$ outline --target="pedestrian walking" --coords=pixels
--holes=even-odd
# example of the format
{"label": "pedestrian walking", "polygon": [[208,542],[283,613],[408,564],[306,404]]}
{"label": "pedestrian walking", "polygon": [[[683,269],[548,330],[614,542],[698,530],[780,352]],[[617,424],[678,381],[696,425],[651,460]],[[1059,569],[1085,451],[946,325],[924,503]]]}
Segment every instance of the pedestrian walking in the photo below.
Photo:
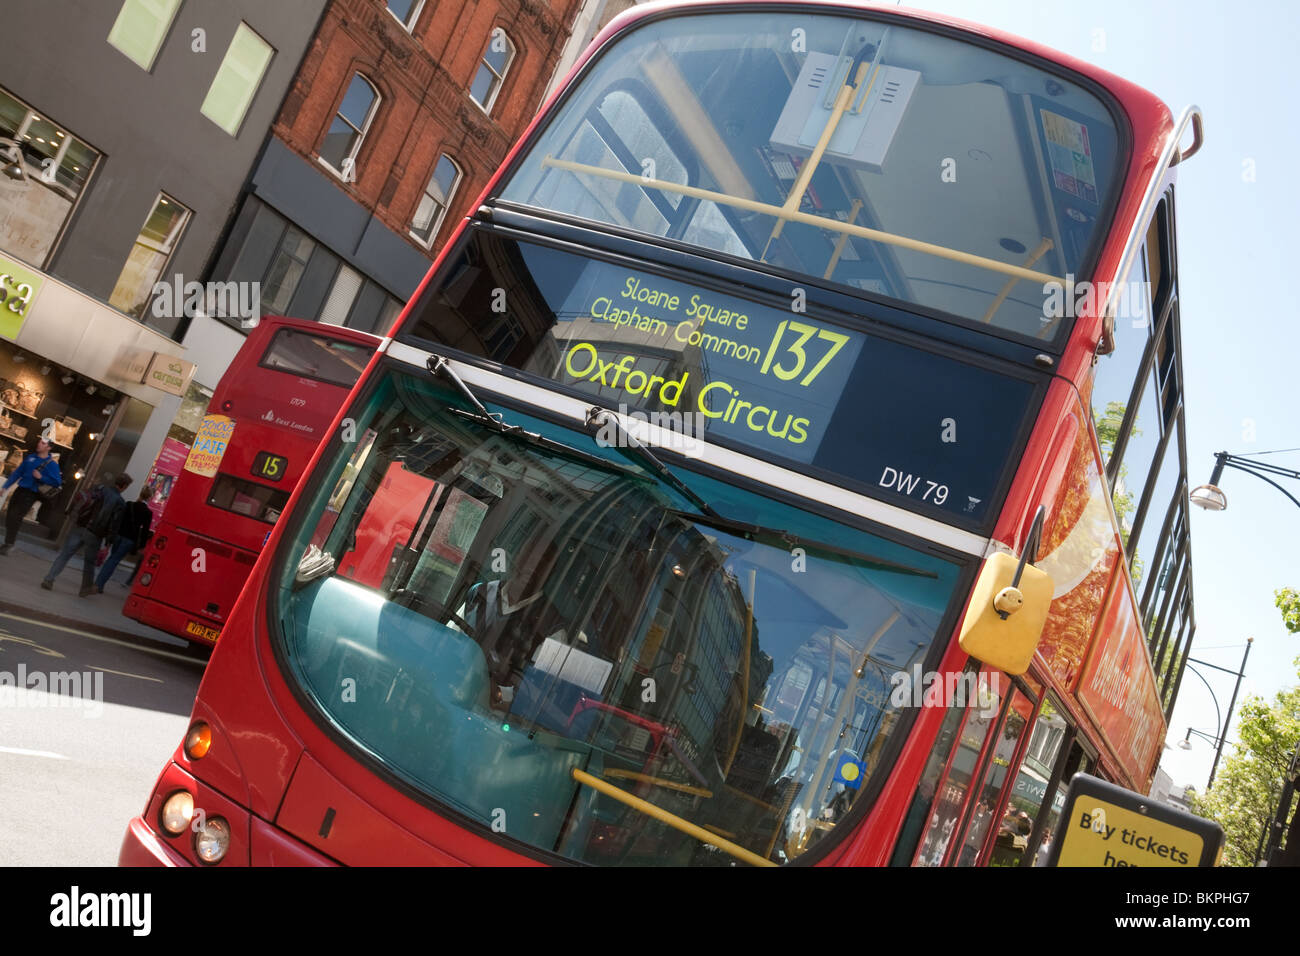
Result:
{"label": "pedestrian walking", "polygon": [[62,571],[74,553],[80,550],[83,554],[83,576],[79,596],[85,597],[95,593],[94,583],[96,559],[104,537],[116,534],[126,503],[121,494],[133,481],[128,475],[123,474],[110,484],[110,476],[106,475],[103,481],[93,489],[77,511],[76,526],[69,535],[41,585],[43,589],[52,590],[54,580]]}
{"label": "pedestrian walking", "polygon": [[[138,553],[143,549],[151,534],[152,512],[146,503],[149,496],[148,488],[142,488],[136,500],[125,505],[117,531],[111,538],[110,551],[95,581],[97,593],[103,593],[106,585],[122,558],[129,553]],[[130,580],[134,579],[134,570]]]}
{"label": "pedestrian walking", "polygon": [[23,519],[34,503],[57,494],[63,483],[57,460],[52,457],[49,441],[42,437],[37,443],[36,450],[26,455],[21,463],[3,484],[4,489],[17,485],[10,498],[6,514],[4,543],[0,547],[0,554],[7,554],[16,540]]}

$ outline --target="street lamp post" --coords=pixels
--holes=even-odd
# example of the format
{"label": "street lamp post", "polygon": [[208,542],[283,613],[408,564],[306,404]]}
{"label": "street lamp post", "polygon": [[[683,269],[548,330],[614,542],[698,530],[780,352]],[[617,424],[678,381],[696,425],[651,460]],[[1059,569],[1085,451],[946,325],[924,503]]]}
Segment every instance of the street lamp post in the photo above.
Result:
{"label": "street lamp post", "polygon": [[[1300,472],[1221,451],[1215,454],[1216,463],[1209,482],[1194,489],[1189,496],[1192,503],[1206,510],[1223,511],[1227,506],[1226,495],[1218,486],[1225,466],[1249,473],[1273,486],[1299,508],[1300,501],[1268,475],[1300,480]],[[1273,864],[1300,865],[1300,833],[1295,832],[1300,813],[1292,820],[1286,853],[1279,855],[1276,851],[1296,784],[1297,770],[1300,763],[1300,744],[1297,744],[1287,775],[1283,792],[1272,827],[1266,859]],[[1286,860],[1270,858],[1285,855]],[[1190,749],[1190,742],[1185,738],[1184,742]],[[1236,692],[1234,688],[1233,700],[1235,704]],[[1242,672],[1246,665],[1243,657]],[[1218,754],[1214,764],[1217,769]]]}
{"label": "street lamp post", "polygon": [[1221,758],[1223,743],[1226,739],[1232,714],[1244,674],[1245,668],[1253,642],[1253,637],[1247,639],[1242,662],[1239,671],[1233,672],[1213,664],[1188,657],[1189,664],[1193,662],[1229,673],[1235,673],[1236,678],[1225,721],[1221,728],[1220,739],[1215,758],[1210,773],[1207,789],[1212,786],[1218,763]]}
{"label": "street lamp post", "polygon": [[1217,747],[1221,747],[1223,742],[1221,738],[1212,735],[1207,732],[1202,731],[1189,727],[1186,732],[1184,739],[1177,744],[1177,748],[1187,751],[1191,751],[1190,735],[1194,734]]}
{"label": "street lamp post", "polygon": [[[1195,733],[1216,744],[1216,752],[1207,783],[1207,792],[1212,786],[1230,724],[1232,713],[1253,641],[1253,638],[1248,638],[1240,670],[1235,672],[1211,663],[1188,657],[1186,667],[1204,683],[1216,708],[1216,722],[1218,729],[1218,738],[1212,738],[1199,731],[1188,730],[1188,734]],[[1215,695],[1211,686],[1204,676],[1192,665],[1193,663],[1225,672],[1237,676],[1225,721]],[[1191,750],[1190,740],[1185,736],[1184,740],[1177,745],[1184,750]]]}
{"label": "street lamp post", "polygon": [[1292,470],[1222,451],[1215,453],[1216,463],[1209,482],[1194,489],[1189,495],[1191,503],[1210,511],[1224,511],[1227,506],[1226,495],[1218,486],[1225,466],[1252,474],[1273,486],[1300,508],[1300,501],[1282,486],[1267,476],[1271,474],[1300,481],[1300,471]]}

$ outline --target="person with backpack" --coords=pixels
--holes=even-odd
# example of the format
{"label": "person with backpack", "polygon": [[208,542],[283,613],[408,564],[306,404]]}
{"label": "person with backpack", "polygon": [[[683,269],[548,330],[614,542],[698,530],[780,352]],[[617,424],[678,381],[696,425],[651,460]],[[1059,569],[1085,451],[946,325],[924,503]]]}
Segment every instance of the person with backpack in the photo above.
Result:
{"label": "person with backpack", "polygon": [[71,531],[41,584],[42,589],[52,590],[54,580],[62,571],[75,552],[83,551],[83,577],[79,596],[85,597],[96,593],[94,585],[96,559],[104,537],[116,534],[126,504],[121,494],[133,481],[128,475],[123,474],[110,484],[111,475],[105,475],[103,481],[92,490],[77,511],[76,527]]}
{"label": "person with backpack", "polygon": [[23,460],[3,484],[3,489],[18,484],[10,499],[6,515],[4,544],[0,546],[0,554],[7,554],[16,540],[23,518],[34,503],[55,494],[61,486],[62,480],[57,460],[52,457],[50,442],[42,437],[37,443],[36,450],[24,456]]}
{"label": "person with backpack", "polygon": [[149,489],[142,488],[136,500],[125,505],[118,528],[112,537],[110,551],[95,581],[96,591],[102,594],[106,585],[122,558],[129,552],[135,553],[143,549],[151,535],[152,513],[147,504]]}

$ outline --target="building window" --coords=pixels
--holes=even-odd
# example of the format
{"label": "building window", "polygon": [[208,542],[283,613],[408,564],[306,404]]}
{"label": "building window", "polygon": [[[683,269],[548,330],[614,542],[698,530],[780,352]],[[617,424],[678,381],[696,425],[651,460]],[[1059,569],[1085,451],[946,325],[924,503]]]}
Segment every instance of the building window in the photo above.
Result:
{"label": "building window", "polygon": [[273,48],[246,24],[241,22],[209,89],[201,108],[202,113],[232,136],[236,135],[261,82],[274,52]]}
{"label": "building window", "polygon": [[125,0],[108,37],[108,42],[146,71],[151,70],[161,46],[180,6],[180,0]]}
{"label": "building window", "polygon": [[319,315],[319,322],[334,325],[344,325],[365,279],[363,275],[346,264],[340,264],[332,286]]}
{"label": "building window", "polygon": [[262,290],[263,309],[270,314],[288,314],[287,310],[316,245],[312,239],[295,227],[289,225],[267,270]]}
{"label": "building window", "polygon": [[462,176],[460,169],[446,154],[441,154],[426,187],[412,222],[410,234],[427,246],[432,243],[438,232],[448,207]]}
{"label": "building window", "polygon": [[0,249],[37,268],[44,268],[76,203],[99,160],[99,153],[4,90],[0,88],[0,207]]}
{"label": "building window", "polygon": [[387,292],[382,286],[370,279],[366,279],[358,292],[344,323],[347,327],[382,335],[388,332],[401,309],[401,303]]}
{"label": "building window", "polygon": [[408,32],[413,30],[414,26],[418,19],[423,6],[424,0],[387,0],[387,6],[389,11],[403,26]]}
{"label": "building window", "polygon": [[191,211],[168,196],[160,194],[133,247],[109,300],[111,305],[136,318],[141,318],[152,296],[153,286],[159,279],[178,244],[191,215]]}
{"label": "building window", "polygon": [[347,181],[355,181],[355,159],[381,99],[374,86],[358,72],[352,80],[321,146],[320,159]]}
{"label": "building window", "polygon": [[502,29],[498,27],[493,30],[470,90],[470,95],[477,104],[490,113],[515,54],[514,45]]}

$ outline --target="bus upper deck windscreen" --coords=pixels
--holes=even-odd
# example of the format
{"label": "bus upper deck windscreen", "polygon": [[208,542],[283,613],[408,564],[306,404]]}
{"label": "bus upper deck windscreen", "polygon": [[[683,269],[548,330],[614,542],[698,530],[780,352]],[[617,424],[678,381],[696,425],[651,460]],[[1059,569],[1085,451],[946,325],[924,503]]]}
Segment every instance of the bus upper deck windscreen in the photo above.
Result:
{"label": "bus upper deck windscreen", "polygon": [[[347,393],[359,378],[374,351],[374,345],[342,339],[325,332],[317,333],[290,327],[277,329],[260,355],[237,358],[238,374],[226,376],[218,388],[213,407],[246,422],[255,422],[287,430],[317,442],[321,439]],[[283,455],[282,447],[269,450]],[[237,436],[247,432],[237,429]]]}
{"label": "bus upper deck windscreen", "polygon": [[1038,340],[1054,340],[1065,333],[1059,281],[1087,274],[1106,229],[1124,160],[1114,117],[1099,98],[1072,80],[970,42],[894,24],[833,15],[741,12],[686,15],[650,21],[615,42],[599,56],[517,166],[500,199],[682,243],[893,299]]}
{"label": "bus upper deck windscreen", "polygon": [[292,328],[285,328],[277,332],[261,358],[261,366],[349,388],[356,382],[368,361],[373,349],[366,346]]}

